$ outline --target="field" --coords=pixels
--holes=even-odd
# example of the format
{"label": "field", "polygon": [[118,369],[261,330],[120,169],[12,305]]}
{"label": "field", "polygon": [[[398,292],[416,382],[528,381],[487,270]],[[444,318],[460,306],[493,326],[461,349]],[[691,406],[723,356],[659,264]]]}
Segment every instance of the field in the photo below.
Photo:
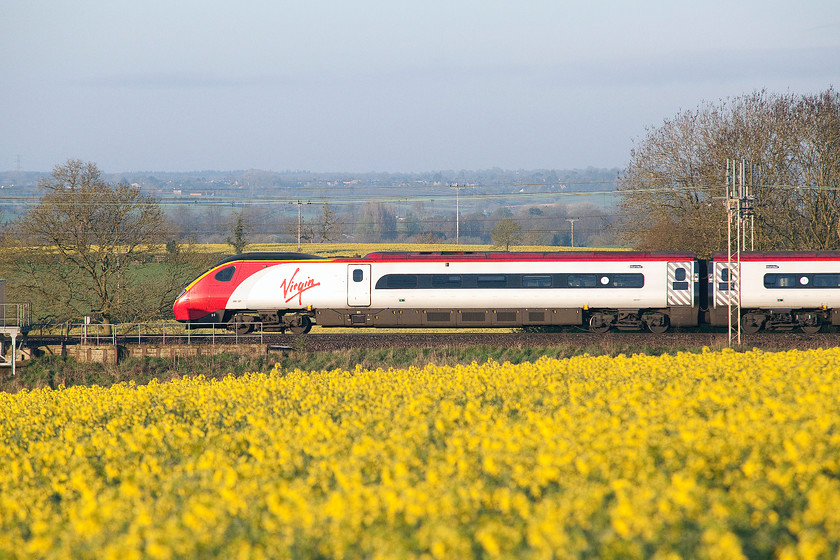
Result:
{"label": "field", "polygon": [[167,382],[0,393],[0,557],[87,558],[547,558],[562,557],[837,558],[840,545],[840,349],[772,353],[723,351],[650,356],[547,358],[520,365],[491,363],[392,370],[272,371],[210,381],[200,376]]}

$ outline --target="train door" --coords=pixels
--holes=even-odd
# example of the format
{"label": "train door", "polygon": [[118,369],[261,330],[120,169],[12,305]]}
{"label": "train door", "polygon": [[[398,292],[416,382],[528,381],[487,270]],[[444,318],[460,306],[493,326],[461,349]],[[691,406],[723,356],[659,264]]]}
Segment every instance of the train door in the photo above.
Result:
{"label": "train door", "polygon": [[667,262],[667,304],[669,307],[678,306],[691,307],[694,303],[694,289],[695,277],[694,262],[690,261],[683,262]]}
{"label": "train door", "polygon": [[347,277],[347,300],[348,306],[355,307],[371,306],[371,264],[353,264],[348,266]]}
{"label": "train door", "polygon": [[739,266],[737,262],[732,262],[730,267],[730,263],[726,261],[716,261],[713,265],[714,273],[713,277],[714,303],[715,308],[722,308],[731,305],[738,305],[739,299]]}

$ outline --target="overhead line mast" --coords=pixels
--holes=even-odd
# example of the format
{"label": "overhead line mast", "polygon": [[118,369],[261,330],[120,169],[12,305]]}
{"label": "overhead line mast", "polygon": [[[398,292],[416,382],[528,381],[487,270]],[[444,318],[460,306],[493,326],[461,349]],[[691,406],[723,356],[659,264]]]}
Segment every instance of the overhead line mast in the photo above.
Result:
{"label": "overhead line mast", "polygon": [[[755,199],[746,180],[747,165],[744,159],[740,161],[727,159],[726,193],[727,213],[727,277],[725,281],[727,285],[728,337],[729,346],[737,337],[737,344],[741,345],[741,251],[746,250],[747,236],[749,234],[749,250],[754,251],[754,205]],[[737,324],[733,325],[733,304],[737,315]],[[754,184],[754,173],[750,171],[750,182]],[[733,232],[736,242],[733,248]]]}

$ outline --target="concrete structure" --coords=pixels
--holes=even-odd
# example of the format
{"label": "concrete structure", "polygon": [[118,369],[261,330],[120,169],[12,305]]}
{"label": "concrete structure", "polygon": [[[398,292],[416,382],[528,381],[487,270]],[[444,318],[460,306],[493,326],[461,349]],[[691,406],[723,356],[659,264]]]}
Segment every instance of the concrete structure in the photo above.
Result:
{"label": "concrete structure", "polygon": [[149,357],[171,359],[226,354],[248,354],[253,355],[286,350],[291,348],[273,345],[257,344],[218,344],[164,345],[149,344],[135,345],[81,345],[51,346],[43,347],[43,351],[49,354],[66,356],[83,363],[96,363],[115,364],[128,357],[141,358]]}

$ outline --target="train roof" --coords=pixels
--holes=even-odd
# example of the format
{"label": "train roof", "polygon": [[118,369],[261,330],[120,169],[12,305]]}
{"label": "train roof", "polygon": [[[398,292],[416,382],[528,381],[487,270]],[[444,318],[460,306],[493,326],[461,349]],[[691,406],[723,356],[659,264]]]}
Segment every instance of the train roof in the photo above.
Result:
{"label": "train roof", "polygon": [[572,251],[538,252],[472,251],[434,251],[430,252],[421,251],[417,252],[373,252],[366,255],[363,259],[382,262],[415,261],[497,261],[507,262],[512,261],[622,261],[628,260],[645,261],[696,260],[696,254],[688,252],[649,252],[627,251]]}
{"label": "train roof", "polygon": [[590,251],[520,252],[494,251],[413,251],[371,252],[362,257],[327,257],[305,253],[289,252],[250,252],[233,255],[215,264],[212,269],[232,262],[253,261],[322,261],[326,260],[355,262],[361,261],[388,262],[419,261],[475,262],[487,261],[494,262],[537,261],[677,261],[696,260],[696,254],[688,252],[651,252],[629,251]]}
{"label": "train roof", "polygon": [[[840,251],[771,251],[769,252],[740,252],[740,261],[829,261],[840,261]],[[712,260],[717,261],[729,261],[729,255],[724,252],[718,252],[713,255]],[[732,261],[737,260],[737,257],[733,254]]]}
{"label": "train roof", "polygon": [[215,264],[214,268],[231,262],[244,261],[290,261],[313,260],[324,260],[326,257],[304,253],[290,252],[248,252],[234,255],[223,260]]}

